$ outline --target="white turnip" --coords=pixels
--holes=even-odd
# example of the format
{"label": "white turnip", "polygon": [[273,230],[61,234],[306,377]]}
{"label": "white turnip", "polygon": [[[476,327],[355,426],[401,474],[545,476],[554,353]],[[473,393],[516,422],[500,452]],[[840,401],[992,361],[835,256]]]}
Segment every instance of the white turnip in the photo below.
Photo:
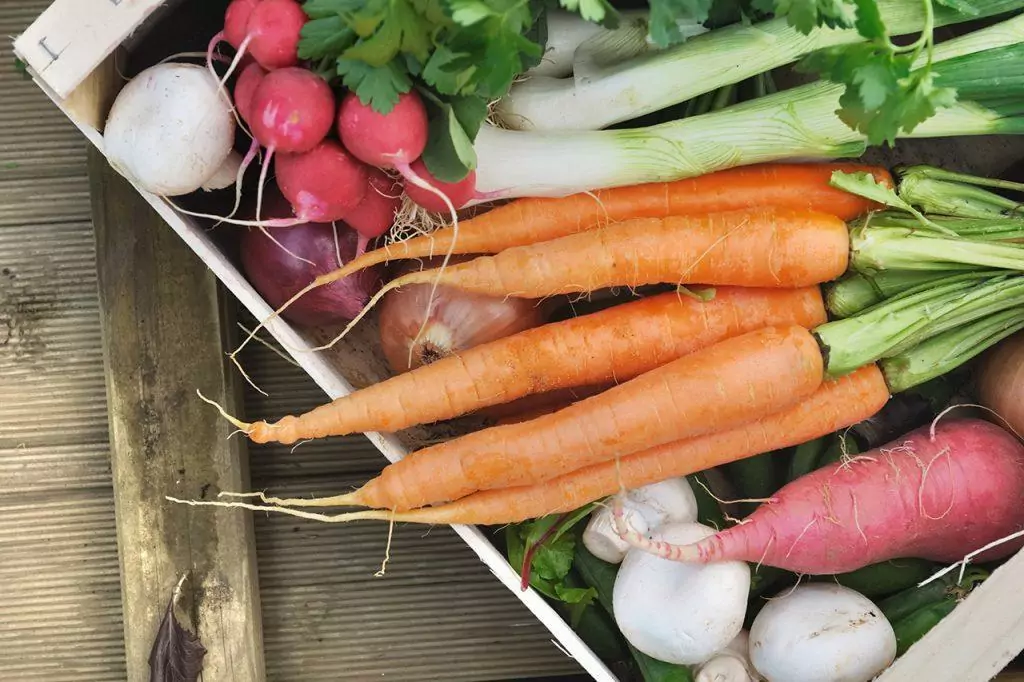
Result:
{"label": "white turnip", "polygon": [[[708,565],[685,564],[660,558],[639,549],[631,549],[621,564],[613,590],[613,615],[621,632],[636,649],[658,660],[683,665],[701,664],[728,645],[741,632],[750,588],[750,567],[742,561],[726,561]],[[662,525],[652,536],[658,540],[673,543],[694,542],[714,533],[713,529],[696,523],[675,522]]]}
{"label": "white turnip", "polygon": [[868,682],[890,665],[896,656],[897,642],[893,628],[877,606],[858,592],[842,586],[826,583],[816,583],[796,587],[770,600],[758,614],[751,626],[749,644],[750,659],[758,673],[771,682]]}
{"label": "white turnip", "polygon": [[236,126],[230,101],[220,88],[216,78],[205,68],[190,64],[167,62],[143,70],[120,91],[112,107],[104,129],[104,149],[111,166],[147,192],[168,197],[185,195],[205,187],[220,188],[232,184],[225,179],[235,177],[240,161],[232,154]]}

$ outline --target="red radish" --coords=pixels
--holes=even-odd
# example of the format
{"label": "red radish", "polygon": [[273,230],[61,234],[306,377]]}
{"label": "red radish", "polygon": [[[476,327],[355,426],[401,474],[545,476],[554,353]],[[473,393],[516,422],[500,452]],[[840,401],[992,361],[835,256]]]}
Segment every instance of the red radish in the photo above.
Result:
{"label": "red radish", "polygon": [[[476,173],[472,171],[461,181],[454,183],[442,182],[429,173],[424,162],[420,159],[410,165],[413,171],[447,196],[456,208],[461,208],[477,196],[475,189]],[[414,184],[411,184],[404,189],[408,198],[427,211],[444,212],[448,210],[446,205],[435,193],[427,191]]]}
{"label": "red radish", "polygon": [[272,153],[276,151],[292,153],[310,151],[324,139],[332,127],[335,101],[331,88],[322,78],[304,68],[292,67],[272,71],[263,78],[253,93],[251,104],[251,124],[254,136]]}
{"label": "red radish", "polygon": [[251,106],[254,93],[268,72],[257,63],[253,62],[244,68],[239,75],[236,82],[234,92],[234,103],[239,115],[245,123],[250,123]]}
{"label": "red radish", "polygon": [[186,214],[236,225],[268,227],[286,227],[299,225],[307,221],[302,218],[292,218],[261,220],[260,215],[269,164],[275,153],[300,153],[312,151],[328,134],[333,123],[335,102],[332,90],[322,78],[298,66],[270,71],[262,79],[253,93],[249,107],[249,123],[254,141],[268,149],[263,162],[257,190],[256,215],[254,221],[242,221],[226,217],[180,210]]}
{"label": "red radish", "polygon": [[[738,559],[813,575],[844,573],[886,560],[911,557],[951,563],[961,561],[967,554],[1021,530],[1024,525],[1024,446],[1005,429],[980,419],[945,420],[913,431],[903,437],[842,464],[823,467],[786,485],[742,523],[693,544],[677,546],[653,542],[621,527],[627,539],[667,559],[703,563]],[[1022,547],[1024,540],[1018,539],[998,545],[975,558],[979,562],[1006,557]]]}
{"label": "red radish", "polygon": [[[303,27],[307,21],[307,16],[299,3],[294,0],[263,0],[254,7],[247,25],[246,39],[249,43],[248,47],[251,54],[265,69],[272,70],[298,65],[298,45]],[[239,50],[244,51],[240,44]]]}
{"label": "red radish", "polygon": [[245,39],[248,31],[248,24],[254,9],[263,0],[233,0],[229,5],[225,14],[223,37],[229,44],[237,50]]}
{"label": "red radish", "polygon": [[426,145],[427,137],[427,113],[422,101],[414,91],[399,95],[398,102],[388,114],[379,114],[369,105],[364,105],[354,93],[347,94],[341,104],[338,116],[338,129],[343,144],[355,157],[366,163],[383,169],[396,168],[405,176],[410,164],[420,157]]}
{"label": "red radish", "polygon": [[400,181],[373,167],[367,167],[369,180],[367,189],[361,202],[344,216],[344,221],[360,234],[358,253],[363,254],[369,241],[386,233],[394,224],[395,216],[401,205],[402,185]]}
{"label": "red radish", "polygon": [[346,213],[359,205],[368,190],[369,179],[366,166],[356,160],[336,141],[326,138],[310,151],[290,154],[281,154],[277,157],[276,174],[278,187],[291,204],[296,217],[305,221],[327,223],[343,219]]}
{"label": "red radish", "polygon": [[208,47],[208,68],[212,69],[213,54],[218,43],[226,39],[238,52],[221,81],[226,82],[245,57],[250,54],[264,69],[273,70],[294,66],[299,63],[298,49],[302,28],[308,20],[305,12],[296,0],[233,0],[225,13],[225,29],[214,36]]}

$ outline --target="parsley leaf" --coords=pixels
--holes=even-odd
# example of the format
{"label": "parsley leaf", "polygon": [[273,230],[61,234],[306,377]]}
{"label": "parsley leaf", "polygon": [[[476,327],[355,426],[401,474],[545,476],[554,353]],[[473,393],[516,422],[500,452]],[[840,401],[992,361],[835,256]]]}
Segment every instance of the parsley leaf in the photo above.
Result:
{"label": "parsley leaf", "polygon": [[[596,23],[603,23],[611,21],[613,26],[618,23],[618,13],[608,0],[559,0],[559,4],[565,9],[570,12],[579,13],[582,18],[588,21]],[[707,1],[710,6],[710,0],[701,0],[702,2]]]}
{"label": "parsley leaf", "polygon": [[[368,12],[365,16],[368,25],[376,25],[372,35],[364,37],[340,56],[345,59],[363,61],[372,66],[383,66],[396,57],[400,51],[413,55],[422,62],[427,62],[432,47],[431,28],[428,22],[418,14],[408,0],[388,0],[386,11],[382,14]],[[359,26],[355,32],[360,33]]]}
{"label": "parsley leaf", "polygon": [[856,6],[846,0],[775,0],[775,11],[777,15],[786,16],[789,25],[806,35],[819,26],[826,26],[832,28],[848,28],[854,25],[856,17]]}
{"label": "parsley leaf", "polygon": [[714,0],[649,0],[650,7],[649,24],[649,34],[652,41],[659,47],[664,48],[683,41],[684,37],[677,23],[678,17],[683,16],[691,17],[699,21],[707,19]]}
{"label": "parsley leaf", "polygon": [[344,59],[337,59],[337,74],[342,77],[344,86],[355,93],[364,105],[369,105],[376,111],[390,111],[397,103],[400,94],[408,92],[412,89],[412,83],[407,72],[395,61],[379,67],[374,67],[359,61]]}
{"label": "parsley leaf", "polygon": [[303,9],[308,17],[313,20],[328,18],[334,16],[340,16],[357,11],[364,5],[363,0],[307,0],[303,5]]}
{"label": "parsley leaf", "polygon": [[350,46],[356,39],[355,33],[348,27],[340,16],[331,16],[309,21],[302,27],[298,53],[299,58],[305,60],[317,60],[327,57],[333,57]]}

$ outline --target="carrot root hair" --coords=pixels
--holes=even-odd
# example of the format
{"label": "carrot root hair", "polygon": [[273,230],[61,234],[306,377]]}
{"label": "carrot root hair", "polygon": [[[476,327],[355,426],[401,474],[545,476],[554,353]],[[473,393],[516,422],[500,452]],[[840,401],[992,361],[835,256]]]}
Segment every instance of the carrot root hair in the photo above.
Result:
{"label": "carrot root hair", "polygon": [[321,498],[288,498],[268,497],[262,492],[240,493],[221,491],[217,497],[240,499],[257,499],[264,504],[280,507],[321,507],[354,506],[358,504],[352,500],[352,494],[345,494]]}
{"label": "carrot root hair", "polygon": [[171,496],[165,496],[165,499],[173,503],[191,506],[202,506],[246,509],[252,511],[274,512],[290,516],[329,523],[342,523],[360,520],[389,520],[402,521],[402,514],[394,514],[387,510],[367,510],[331,515],[269,505],[260,505],[237,501],[193,500],[182,499]]}
{"label": "carrot root hair", "polygon": [[231,423],[235,427],[248,435],[252,427],[252,424],[242,421],[231,415],[217,402],[206,397],[197,389],[196,393],[200,399],[216,408],[221,416],[223,418]]}

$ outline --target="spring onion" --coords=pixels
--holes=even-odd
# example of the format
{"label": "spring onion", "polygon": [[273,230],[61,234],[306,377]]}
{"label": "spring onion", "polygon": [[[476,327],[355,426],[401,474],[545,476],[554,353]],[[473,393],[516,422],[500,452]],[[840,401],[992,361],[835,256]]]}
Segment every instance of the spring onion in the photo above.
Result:
{"label": "spring onion", "polygon": [[[861,42],[865,39],[856,29],[836,29],[820,27],[806,34],[791,26],[785,17],[780,17],[751,25],[735,24],[692,38],[681,44],[603,68],[589,68],[584,78],[578,73],[571,79],[529,78],[514,85],[498,104],[496,114],[503,127],[519,130],[597,130],[689,100],[699,95],[793,62],[813,51]],[[1020,8],[1021,3],[1011,0],[990,0],[972,3],[980,13],[970,16],[942,6],[935,7],[933,24],[929,24],[927,14],[931,4],[905,0],[879,0],[877,9],[890,35],[903,35]],[[683,15],[679,22],[699,28],[695,21]]]}
{"label": "spring onion", "polygon": [[[798,158],[859,157],[867,148],[867,138],[837,118],[844,85],[818,81],[707,114],[646,128],[599,131],[557,131],[535,132],[503,130],[487,126],[481,129],[475,145],[479,160],[477,190],[504,198],[527,196],[560,196],[609,187],[673,180],[742,165]],[[901,136],[919,138],[1024,133],[1024,28],[1024,16],[1018,16],[936,46],[931,57],[936,83],[970,93],[974,101],[962,100],[940,111]],[[731,57],[717,56],[733,65],[741,63]]]}

